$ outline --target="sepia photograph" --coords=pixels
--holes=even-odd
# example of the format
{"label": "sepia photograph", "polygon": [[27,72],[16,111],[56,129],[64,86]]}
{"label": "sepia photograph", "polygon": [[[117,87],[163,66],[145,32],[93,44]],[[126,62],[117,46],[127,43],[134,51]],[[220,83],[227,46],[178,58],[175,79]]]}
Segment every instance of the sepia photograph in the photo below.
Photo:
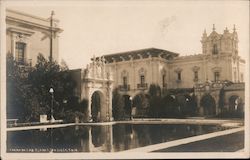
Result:
{"label": "sepia photograph", "polygon": [[1,37],[0,42],[1,57],[0,61],[1,75],[0,91],[1,115],[1,159],[152,159],[185,158],[249,158],[249,114],[249,7],[249,1],[243,0],[186,1],[182,0],[116,0],[54,0],[50,1],[42,0],[0,0],[0,33]]}

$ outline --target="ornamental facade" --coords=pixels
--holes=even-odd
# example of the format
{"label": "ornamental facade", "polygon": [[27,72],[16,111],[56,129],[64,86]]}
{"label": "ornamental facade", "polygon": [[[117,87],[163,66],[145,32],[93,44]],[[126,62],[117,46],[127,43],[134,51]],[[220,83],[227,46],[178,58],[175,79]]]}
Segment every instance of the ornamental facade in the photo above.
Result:
{"label": "ornamental facade", "polygon": [[148,89],[150,84],[157,84],[162,88],[172,89],[181,88],[193,88],[198,83],[204,83],[207,81],[216,82],[226,80],[236,83],[244,82],[244,70],[245,62],[238,54],[238,38],[235,26],[232,33],[226,28],[222,34],[217,33],[214,26],[212,31],[208,36],[205,30],[201,38],[202,48],[202,54],[191,55],[187,56],[179,56],[179,54],[165,50],[155,48],[151,48],[108,55],[104,55],[107,64],[112,70],[114,81],[114,87],[118,87],[121,91],[125,91],[131,94],[135,94],[139,91]]}
{"label": "ornamental facade", "polygon": [[[114,88],[118,88],[122,94],[132,98],[142,92],[147,93],[150,85],[153,84],[159,85],[163,89],[169,90],[180,89],[193,90],[193,92],[197,98],[197,102],[200,114],[206,114],[210,115],[219,114],[223,110],[219,108],[219,96],[221,88],[225,89],[225,95],[223,104],[228,108],[236,105],[241,100],[241,106],[244,102],[244,77],[245,61],[238,54],[238,37],[235,25],[231,33],[226,27],[222,35],[216,32],[215,26],[213,26],[212,32],[208,35],[205,30],[201,38],[202,49],[202,53],[200,54],[185,56],[181,56],[177,53],[161,49],[154,48],[150,48],[107,55],[104,55],[106,61],[106,65],[110,68],[113,75],[114,83]],[[214,101],[213,106],[202,106],[201,103],[204,97]],[[230,86],[228,88],[228,82],[230,82]]]}

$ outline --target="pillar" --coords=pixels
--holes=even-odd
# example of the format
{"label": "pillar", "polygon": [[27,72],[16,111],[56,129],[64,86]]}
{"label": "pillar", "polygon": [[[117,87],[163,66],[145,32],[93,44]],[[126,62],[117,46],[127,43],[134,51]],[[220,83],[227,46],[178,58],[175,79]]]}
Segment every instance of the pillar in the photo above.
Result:
{"label": "pillar", "polygon": [[205,115],[204,114],[204,108],[200,105],[201,95],[200,94],[202,93],[198,92],[197,97],[197,104],[198,112],[200,113],[197,113],[201,116]]}

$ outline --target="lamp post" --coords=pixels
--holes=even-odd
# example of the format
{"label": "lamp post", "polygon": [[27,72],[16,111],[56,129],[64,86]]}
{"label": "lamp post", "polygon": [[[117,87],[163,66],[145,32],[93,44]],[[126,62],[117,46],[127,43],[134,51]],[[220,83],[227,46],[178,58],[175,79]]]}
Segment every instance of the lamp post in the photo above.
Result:
{"label": "lamp post", "polygon": [[131,121],[133,117],[132,116],[132,101],[133,97],[131,95],[129,98],[130,102],[131,100],[130,104],[131,110],[130,115],[130,119]]}
{"label": "lamp post", "polygon": [[51,112],[50,110],[51,114],[51,121],[52,123],[53,115],[53,105],[54,95],[54,91],[52,87],[51,87],[49,91],[49,93],[50,93],[52,98],[51,99]]}
{"label": "lamp post", "polygon": [[[54,121],[53,120],[53,105],[54,95],[54,91],[52,87],[51,87],[49,91],[49,92],[51,95],[52,96],[51,101],[51,112],[50,110],[51,114],[51,118],[50,122]],[[51,140],[51,149],[50,151],[52,154],[53,150],[53,135],[52,130],[54,129],[51,128],[50,132],[51,136],[50,134]]]}

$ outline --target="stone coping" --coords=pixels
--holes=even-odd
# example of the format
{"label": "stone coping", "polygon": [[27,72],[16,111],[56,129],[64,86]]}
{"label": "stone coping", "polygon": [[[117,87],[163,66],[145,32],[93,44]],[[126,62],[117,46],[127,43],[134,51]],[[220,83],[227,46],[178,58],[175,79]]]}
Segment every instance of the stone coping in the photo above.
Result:
{"label": "stone coping", "polygon": [[133,121],[117,121],[107,122],[87,123],[78,123],[58,124],[51,124],[34,126],[16,127],[8,128],[5,130],[10,131],[28,130],[37,129],[56,128],[63,127],[79,125],[83,126],[86,125],[104,125],[123,124],[195,124],[206,125],[217,124],[227,127],[225,126],[236,127],[244,125],[242,120],[228,120],[208,119],[133,119]]}

